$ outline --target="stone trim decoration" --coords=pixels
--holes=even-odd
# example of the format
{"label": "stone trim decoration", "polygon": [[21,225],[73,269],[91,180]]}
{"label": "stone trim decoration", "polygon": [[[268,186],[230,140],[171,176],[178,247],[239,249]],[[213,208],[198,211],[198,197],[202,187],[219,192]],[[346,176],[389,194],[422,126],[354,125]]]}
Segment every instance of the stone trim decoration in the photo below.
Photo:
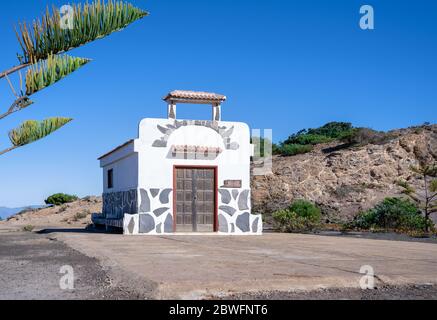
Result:
{"label": "stone trim decoration", "polygon": [[102,195],[103,201],[103,205],[102,212],[104,217],[108,219],[123,219],[124,214],[134,214],[138,212],[138,206],[137,189],[132,189],[126,191],[109,193],[105,193]]}
{"label": "stone trim decoration", "polygon": [[234,189],[230,190],[221,188],[219,190],[220,198],[218,219],[219,223],[219,233],[234,234],[262,234],[262,215],[255,215],[250,213],[251,208],[250,203],[250,189]]}
{"label": "stone trim decoration", "polygon": [[166,234],[173,233],[173,220],[172,207],[173,207],[170,196],[173,191],[174,190],[169,188],[163,189],[158,188],[144,189],[142,188],[139,190],[140,196],[139,214],[125,214],[123,223],[124,233],[128,235],[145,234]]}
{"label": "stone trim decoration", "polygon": [[151,147],[163,148],[167,147],[168,140],[172,133],[173,133],[178,129],[182,127],[189,126],[200,126],[204,127],[209,128],[217,132],[222,138],[226,149],[229,150],[238,150],[240,146],[237,142],[232,142],[231,137],[234,130],[233,126],[229,128],[225,126],[219,126],[218,122],[214,121],[200,120],[174,120],[174,124],[168,124],[164,127],[160,125],[157,125],[157,129],[164,135],[159,139],[154,141]]}
{"label": "stone trim decoration", "polygon": [[[174,232],[173,223],[173,206],[171,196],[173,189],[150,188],[150,189],[139,189],[139,213],[124,213],[123,226],[124,234],[129,235],[148,235],[171,234]],[[225,189],[221,188],[219,191],[218,233],[225,234],[245,235],[254,234],[261,235],[263,230],[261,215],[255,215],[250,213],[250,189]]]}

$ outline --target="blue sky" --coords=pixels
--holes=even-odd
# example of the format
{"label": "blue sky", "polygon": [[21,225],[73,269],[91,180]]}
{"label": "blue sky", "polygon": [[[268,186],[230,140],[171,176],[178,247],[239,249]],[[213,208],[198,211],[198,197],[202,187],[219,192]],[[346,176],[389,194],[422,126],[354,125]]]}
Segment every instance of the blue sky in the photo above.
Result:
{"label": "blue sky", "polygon": [[[358,125],[384,130],[437,121],[437,2],[432,0],[405,1],[305,0],[234,1],[226,0],[145,1],[131,0],[134,4],[150,11],[151,15],[121,32],[70,52],[74,55],[91,58],[93,62],[59,83],[35,95],[35,105],[0,122],[0,148],[8,146],[7,131],[25,120],[46,118],[52,116],[68,116],[76,119],[72,123],[45,139],[0,157],[0,206],[14,207],[41,203],[49,195],[58,191],[80,195],[101,194],[101,173],[97,157],[114,147],[137,135],[137,125],[143,117],[166,117],[166,108],[161,99],[171,89],[186,89],[212,91],[228,95],[228,100],[223,107],[223,120],[247,122],[252,128],[272,128],[275,142],[302,128],[315,127],[330,121],[348,121]],[[4,70],[17,63],[15,54],[20,50],[12,28],[15,23],[22,20],[29,21],[40,16],[47,4],[64,5],[66,1],[17,0],[0,3],[0,34],[2,41],[0,56],[0,69]],[[372,4],[375,11],[375,31],[364,31],[359,28],[359,7],[364,4]],[[203,106],[184,106],[177,111],[180,118],[208,118],[211,110]],[[2,111],[7,109],[13,98],[5,80],[0,85]]]}

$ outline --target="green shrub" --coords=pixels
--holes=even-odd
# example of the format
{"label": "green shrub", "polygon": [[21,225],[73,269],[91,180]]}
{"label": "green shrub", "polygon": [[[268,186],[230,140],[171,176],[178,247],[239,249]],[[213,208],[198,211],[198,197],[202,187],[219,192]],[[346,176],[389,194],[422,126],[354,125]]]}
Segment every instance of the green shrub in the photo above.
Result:
{"label": "green shrub", "polygon": [[284,144],[279,147],[279,153],[282,155],[287,156],[291,156],[300,154],[304,154],[312,151],[313,147],[310,145],[289,144]]}
{"label": "green shrub", "polygon": [[310,202],[303,200],[296,200],[289,208],[282,210],[276,211],[273,215],[274,223],[277,229],[283,232],[293,232],[310,231],[315,229],[320,226],[321,217],[321,213],[320,209]]}
{"label": "green shrub", "polygon": [[313,222],[320,222],[321,218],[321,210],[312,203],[308,201],[304,200],[297,200],[292,203],[292,204],[289,209],[294,212],[300,217],[306,218],[307,219]]}
{"label": "green shrub", "polygon": [[375,229],[393,230],[396,231],[405,232],[421,230],[426,230],[427,226],[432,228],[431,223],[423,216],[421,212],[414,203],[407,199],[397,198],[386,198],[372,209],[359,214],[349,226],[353,228],[366,230]]}
{"label": "green shrub", "polygon": [[32,225],[27,225],[23,227],[22,230],[22,231],[27,232],[32,232],[34,230],[34,226]]}
{"label": "green shrub", "polygon": [[295,134],[291,135],[283,144],[315,144],[329,142],[335,139],[338,139],[353,130],[353,127],[351,123],[339,122],[330,122],[321,127],[313,129],[305,129],[300,131]]}
{"label": "green shrub", "polygon": [[384,132],[378,131],[373,130],[368,128],[354,128],[354,129],[342,135],[339,139],[344,142],[350,144],[358,145],[375,144],[383,144],[389,142],[394,137],[389,134]]}
{"label": "green shrub", "polygon": [[327,136],[316,134],[306,134],[302,135],[299,135],[292,139],[290,144],[311,145],[315,145],[323,143],[327,143],[333,141],[333,139]]}
{"label": "green shrub", "polygon": [[74,215],[73,219],[74,221],[78,221],[84,219],[88,216],[89,213],[86,211],[82,211],[84,212],[79,212]]}
{"label": "green shrub", "polygon": [[74,195],[71,195],[60,193],[56,194],[55,194],[49,197],[45,200],[45,203],[49,205],[60,205],[78,200],[78,197]]}

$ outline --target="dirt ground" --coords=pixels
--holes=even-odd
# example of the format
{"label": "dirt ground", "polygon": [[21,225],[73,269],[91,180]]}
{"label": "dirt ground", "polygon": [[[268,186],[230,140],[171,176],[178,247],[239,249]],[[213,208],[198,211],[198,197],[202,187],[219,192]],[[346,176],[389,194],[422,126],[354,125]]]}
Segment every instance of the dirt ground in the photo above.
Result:
{"label": "dirt ground", "polygon": [[[348,237],[292,234],[266,234],[260,237],[254,236],[241,237],[233,236],[125,236],[118,234],[98,233],[81,229],[47,229],[41,234],[0,230],[0,299],[207,299],[418,299],[437,299],[437,243],[378,240]],[[72,265],[77,278],[75,291],[59,290],[59,270],[62,265]],[[362,276],[360,269],[364,264],[374,268],[376,290],[361,290],[358,285]]]}
{"label": "dirt ground", "polygon": [[[117,235],[86,233],[55,233],[56,238],[88,256],[97,258],[104,265],[117,266],[124,276],[151,281],[156,287],[151,297],[162,299],[172,298],[193,299],[217,297],[229,297],[244,294],[254,295],[271,292],[306,292],[337,288],[343,290],[357,289],[363,276],[360,272],[361,267],[367,265],[374,269],[375,277],[375,285],[379,288],[415,285],[427,287],[437,283],[437,245],[433,243],[394,241],[296,234],[266,234],[260,237],[254,236],[239,237],[235,236],[146,236],[128,237]],[[433,297],[437,298],[434,290]]]}
{"label": "dirt ground", "polygon": [[[107,273],[100,265],[97,259],[88,257],[70,248],[61,242],[51,240],[46,236],[28,232],[0,232],[0,300],[52,300],[111,299],[139,299],[144,298],[128,288],[119,287],[112,285],[111,280]],[[66,265],[73,266],[74,278],[74,290],[62,290],[60,284],[61,278],[64,274],[60,273],[61,267]]]}

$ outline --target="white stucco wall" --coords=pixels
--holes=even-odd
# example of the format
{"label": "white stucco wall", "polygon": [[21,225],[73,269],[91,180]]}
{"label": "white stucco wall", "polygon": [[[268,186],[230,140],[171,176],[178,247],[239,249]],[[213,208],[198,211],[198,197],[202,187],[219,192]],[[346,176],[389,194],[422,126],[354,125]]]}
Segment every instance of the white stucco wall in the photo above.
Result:
{"label": "white stucco wall", "polygon": [[[104,205],[112,217],[118,217],[121,210],[125,212],[123,225],[126,234],[134,234],[143,233],[150,234],[169,233],[173,232],[173,182],[174,166],[200,166],[217,167],[217,182],[219,195],[217,200],[218,220],[218,228],[220,233],[245,234],[262,234],[262,217],[251,214],[250,191],[250,160],[253,150],[250,140],[250,130],[247,124],[238,122],[160,119],[146,118],[139,123],[139,134],[137,139],[100,160],[104,176],[104,193],[109,195],[104,201]],[[195,159],[193,155],[186,159],[179,153],[176,157],[172,152],[172,147],[183,145],[213,148],[220,148],[221,154],[207,159]],[[241,180],[241,188],[224,188],[224,180]],[[114,170],[114,188],[107,189],[107,172],[110,168]],[[133,213],[132,207],[137,205],[138,213]]]}
{"label": "white stucco wall", "polygon": [[[240,149],[236,150],[226,150],[222,137],[212,129],[205,127],[188,125],[175,130],[168,138],[167,147],[152,147],[153,143],[165,135],[156,126],[166,127],[173,124],[174,120],[162,119],[143,119],[139,126],[139,142],[138,146],[139,154],[139,188],[149,187],[162,188],[172,187],[173,181],[173,166],[177,165],[218,166],[218,184],[220,188],[224,180],[242,180],[242,189],[250,189],[250,158],[252,150],[250,142],[250,131],[247,124],[238,122],[218,122],[219,126],[230,128],[234,128],[231,137],[232,142],[238,143]],[[212,160],[180,159],[173,159],[169,156],[171,145],[189,145],[213,147],[220,147],[223,151],[216,159]]]}
{"label": "white stucco wall", "polygon": [[[118,150],[101,160],[101,166],[103,169],[103,192],[108,193],[124,191],[138,188],[138,177],[139,169],[138,154],[134,150],[134,141],[132,143]],[[113,188],[108,189],[107,172],[111,169],[113,169]]]}

